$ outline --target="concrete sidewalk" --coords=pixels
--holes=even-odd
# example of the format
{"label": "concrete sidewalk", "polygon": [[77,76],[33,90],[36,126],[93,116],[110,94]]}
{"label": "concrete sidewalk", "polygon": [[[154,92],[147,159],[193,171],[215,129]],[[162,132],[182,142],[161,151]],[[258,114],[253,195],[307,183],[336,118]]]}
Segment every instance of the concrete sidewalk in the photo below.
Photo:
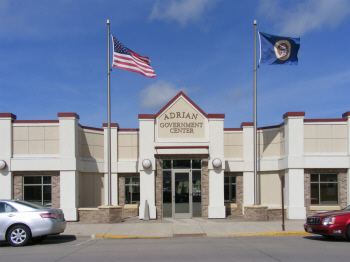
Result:
{"label": "concrete sidewalk", "polygon": [[264,221],[245,221],[242,219],[204,219],[200,218],[188,219],[167,219],[144,221],[135,217],[126,219],[123,223],[107,224],[86,223],[78,222],[68,222],[66,229],[63,235],[74,235],[78,237],[109,238],[160,238],[183,237],[194,237],[198,236],[217,237],[247,236],[252,235],[307,235],[303,227],[305,220],[285,220],[285,231],[282,231],[282,220]]}

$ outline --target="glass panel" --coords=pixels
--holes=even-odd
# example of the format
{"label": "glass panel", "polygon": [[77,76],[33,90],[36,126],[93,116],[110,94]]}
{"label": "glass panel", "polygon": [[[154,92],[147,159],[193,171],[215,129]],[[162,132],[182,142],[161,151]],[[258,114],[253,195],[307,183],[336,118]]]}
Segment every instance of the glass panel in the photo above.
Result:
{"label": "glass panel", "polygon": [[236,177],[234,176],[232,177],[231,178],[231,183],[236,183]]}
{"label": "glass panel", "polygon": [[51,176],[43,176],[43,184],[51,184]]}
{"label": "glass panel", "polygon": [[126,185],[130,184],[130,178],[125,178],[125,185]]}
{"label": "glass panel", "polygon": [[229,181],[229,177],[224,177],[224,183],[227,183],[228,185]]}
{"label": "glass panel", "polygon": [[132,200],[132,204],[139,204],[140,202],[140,189],[139,185],[135,185],[134,187],[133,185]]}
{"label": "glass panel", "polygon": [[319,182],[319,174],[311,174],[311,182]]}
{"label": "glass panel", "polygon": [[140,178],[137,178],[135,177],[131,179],[131,183],[134,184],[139,185],[140,181]]}
{"label": "glass panel", "polygon": [[336,183],[322,183],[321,185],[320,183],[321,193],[321,197],[320,204],[327,205],[334,205],[338,204],[338,188]]}
{"label": "glass panel", "polygon": [[173,160],[173,169],[190,169],[191,167],[191,160]]}
{"label": "glass panel", "polygon": [[321,182],[337,182],[337,174],[321,174],[320,176]]}
{"label": "glass panel", "polygon": [[43,186],[43,206],[50,206],[50,203],[52,206],[52,201],[51,186]]}
{"label": "glass panel", "polygon": [[171,183],[171,171],[163,171],[163,217],[172,217],[172,204]]}
{"label": "glass panel", "polygon": [[42,187],[40,186],[24,186],[24,195],[23,197],[25,201],[31,202],[38,205],[42,205]]}
{"label": "glass panel", "polygon": [[132,204],[132,186],[128,185],[130,186],[125,186],[125,204]]}
{"label": "glass panel", "polygon": [[24,176],[24,182],[25,186],[27,184],[41,184],[41,176]]}
{"label": "glass panel", "polygon": [[319,185],[318,183],[316,184],[311,184],[311,205],[315,205],[319,204]]}
{"label": "glass panel", "polygon": [[231,186],[231,201],[229,202],[233,203],[236,203],[236,186],[237,185],[233,184]]}
{"label": "glass panel", "polygon": [[189,213],[189,173],[175,173],[175,213]]}
{"label": "glass panel", "polygon": [[193,159],[192,162],[192,169],[201,169],[201,159]]}
{"label": "glass panel", "polygon": [[229,202],[230,197],[229,194],[229,185],[224,185],[224,201]]}
{"label": "glass panel", "polygon": [[193,217],[201,217],[202,215],[201,193],[201,171],[193,171],[192,174],[192,192],[193,212]]}
{"label": "glass panel", "polygon": [[171,160],[163,160],[162,163],[162,169],[171,169]]}

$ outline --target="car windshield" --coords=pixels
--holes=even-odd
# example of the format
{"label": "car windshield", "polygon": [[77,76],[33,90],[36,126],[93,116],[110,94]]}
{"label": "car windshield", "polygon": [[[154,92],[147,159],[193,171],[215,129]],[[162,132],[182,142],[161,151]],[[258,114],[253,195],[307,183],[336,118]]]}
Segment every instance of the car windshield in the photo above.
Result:
{"label": "car windshield", "polygon": [[45,207],[38,205],[25,201],[20,200],[16,200],[15,202],[21,205],[35,209],[45,209]]}
{"label": "car windshield", "polygon": [[350,210],[350,205],[346,207],[342,210]]}

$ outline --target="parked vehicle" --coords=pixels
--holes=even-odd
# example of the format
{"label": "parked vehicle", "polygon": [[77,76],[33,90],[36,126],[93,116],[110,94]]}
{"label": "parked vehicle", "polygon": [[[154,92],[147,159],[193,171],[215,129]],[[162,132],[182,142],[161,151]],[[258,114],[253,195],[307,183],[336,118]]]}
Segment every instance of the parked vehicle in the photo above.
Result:
{"label": "parked vehicle", "polygon": [[309,233],[322,235],[327,238],[340,237],[346,237],[350,240],[350,206],[338,211],[332,211],[328,212],[320,213],[307,217],[306,222],[304,225],[304,230]]}
{"label": "parked vehicle", "polygon": [[17,200],[0,200],[0,240],[6,240],[11,246],[22,246],[27,244],[30,240],[37,241],[41,241],[48,235],[53,235],[63,233],[66,227],[66,223],[62,209],[55,209],[47,208],[33,204],[29,202]]}

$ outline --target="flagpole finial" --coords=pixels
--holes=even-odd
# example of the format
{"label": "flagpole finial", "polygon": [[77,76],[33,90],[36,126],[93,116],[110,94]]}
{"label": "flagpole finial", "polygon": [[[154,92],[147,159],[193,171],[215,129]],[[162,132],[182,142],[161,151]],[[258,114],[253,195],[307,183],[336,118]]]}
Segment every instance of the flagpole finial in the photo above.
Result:
{"label": "flagpole finial", "polygon": [[254,25],[257,25],[257,20],[254,20]]}
{"label": "flagpole finial", "polygon": [[107,20],[107,24],[110,24],[110,22],[108,18]]}

